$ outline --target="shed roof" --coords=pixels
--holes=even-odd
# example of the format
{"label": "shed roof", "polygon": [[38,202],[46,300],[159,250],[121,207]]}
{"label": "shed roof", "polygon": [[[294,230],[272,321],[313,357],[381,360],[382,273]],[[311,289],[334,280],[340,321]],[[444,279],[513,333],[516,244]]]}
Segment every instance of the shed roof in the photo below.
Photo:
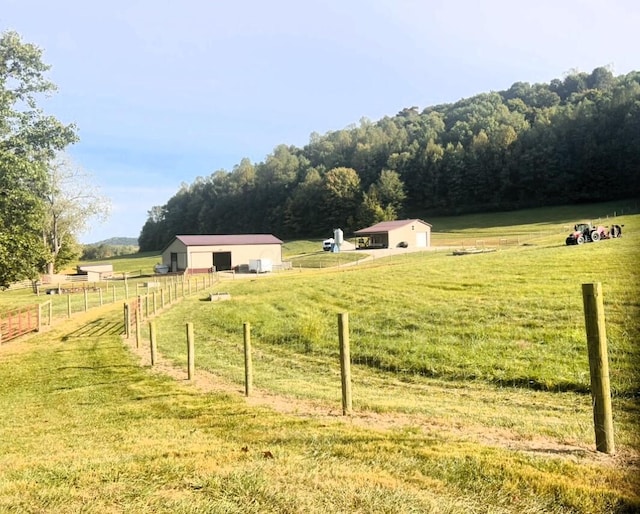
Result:
{"label": "shed roof", "polygon": [[410,224],[420,223],[430,227],[432,226],[430,224],[419,219],[409,219],[405,220],[401,220],[387,221],[380,222],[374,225],[354,232],[355,235],[362,235],[386,232],[392,231]]}
{"label": "shed roof", "polygon": [[276,244],[283,244],[283,241],[270,234],[235,234],[231,235],[179,235],[175,238],[187,246],[209,246],[232,245],[253,245]]}
{"label": "shed roof", "polygon": [[82,270],[90,270],[94,268],[113,267],[112,263],[108,262],[91,262],[93,263],[88,263],[79,265],[78,264],[77,269]]}

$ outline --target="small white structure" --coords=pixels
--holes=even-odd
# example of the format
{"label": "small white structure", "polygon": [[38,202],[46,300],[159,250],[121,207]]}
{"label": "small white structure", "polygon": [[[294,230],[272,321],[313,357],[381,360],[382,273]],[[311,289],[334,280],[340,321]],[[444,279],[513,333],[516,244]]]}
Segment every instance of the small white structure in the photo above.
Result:
{"label": "small white structure", "polygon": [[339,227],[338,229],[334,229],[334,244],[332,248],[332,252],[335,253],[339,253],[344,240],[343,236],[343,232]]}
{"label": "small white structure", "polygon": [[95,263],[93,264],[89,264],[81,265],[77,266],[77,273],[80,275],[87,275],[87,282],[96,282],[107,279],[112,278],[113,274],[113,265],[109,263]]}
{"label": "small white structure", "polygon": [[251,259],[249,262],[249,272],[260,273],[272,272],[273,268],[272,261],[269,259]]}

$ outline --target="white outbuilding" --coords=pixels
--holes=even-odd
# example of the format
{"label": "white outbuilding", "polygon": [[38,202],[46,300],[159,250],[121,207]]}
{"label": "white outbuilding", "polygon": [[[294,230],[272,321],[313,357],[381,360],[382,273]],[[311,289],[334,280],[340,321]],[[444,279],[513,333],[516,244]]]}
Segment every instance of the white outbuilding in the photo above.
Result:
{"label": "white outbuilding", "polygon": [[233,235],[178,235],[162,250],[162,265],[167,266],[169,272],[189,272],[194,273],[248,268],[251,261],[269,262],[271,266],[278,266],[282,264],[282,247],[283,241],[270,234],[237,234]]}
{"label": "white outbuilding", "polygon": [[381,248],[394,248],[399,247],[422,248],[428,248],[431,243],[431,225],[419,219],[406,219],[402,220],[384,221],[355,232],[357,247],[370,249]]}

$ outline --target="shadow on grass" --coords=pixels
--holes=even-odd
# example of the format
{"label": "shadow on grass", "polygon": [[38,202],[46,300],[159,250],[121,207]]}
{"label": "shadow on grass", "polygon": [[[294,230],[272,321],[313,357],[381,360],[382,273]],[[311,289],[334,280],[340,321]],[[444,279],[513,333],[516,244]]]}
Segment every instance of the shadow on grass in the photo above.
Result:
{"label": "shadow on grass", "polygon": [[[533,378],[517,376],[507,379],[489,376],[481,377],[472,372],[465,372],[465,370],[453,371],[443,371],[435,370],[430,367],[417,365],[410,368],[403,367],[396,363],[387,361],[384,356],[364,354],[360,356],[356,356],[353,361],[358,365],[381,371],[403,376],[409,376],[414,375],[448,381],[467,381],[472,382],[476,381],[491,384],[500,388],[526,389],[534,391],[555,392],[559,393],[570,392],[581,394],[591,394],[589,384],[583,384],[565,380],[560,380],[551,383]],[[614,392],[614,396],[628,396],[627,392]]]}
{"label": "shadow on grass", "polygon": [[124,332],[123,324],[119,322],[109,321],[98,319],[89,323],[62,337],[62,341],[67,341],[71,339],[88,338],[116,335],[122,335]]}

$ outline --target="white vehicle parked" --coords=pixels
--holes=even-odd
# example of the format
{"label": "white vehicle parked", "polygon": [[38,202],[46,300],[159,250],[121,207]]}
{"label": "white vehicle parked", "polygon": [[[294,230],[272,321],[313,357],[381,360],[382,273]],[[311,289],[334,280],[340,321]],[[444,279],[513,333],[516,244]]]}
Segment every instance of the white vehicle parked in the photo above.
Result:
{"label": "white vehicle parked", "polygon": [[324,251],[331,251],[334,244],[334,240],[333,238],[329,238],[329,239],[324,240],[322,244],[322,247]]}

